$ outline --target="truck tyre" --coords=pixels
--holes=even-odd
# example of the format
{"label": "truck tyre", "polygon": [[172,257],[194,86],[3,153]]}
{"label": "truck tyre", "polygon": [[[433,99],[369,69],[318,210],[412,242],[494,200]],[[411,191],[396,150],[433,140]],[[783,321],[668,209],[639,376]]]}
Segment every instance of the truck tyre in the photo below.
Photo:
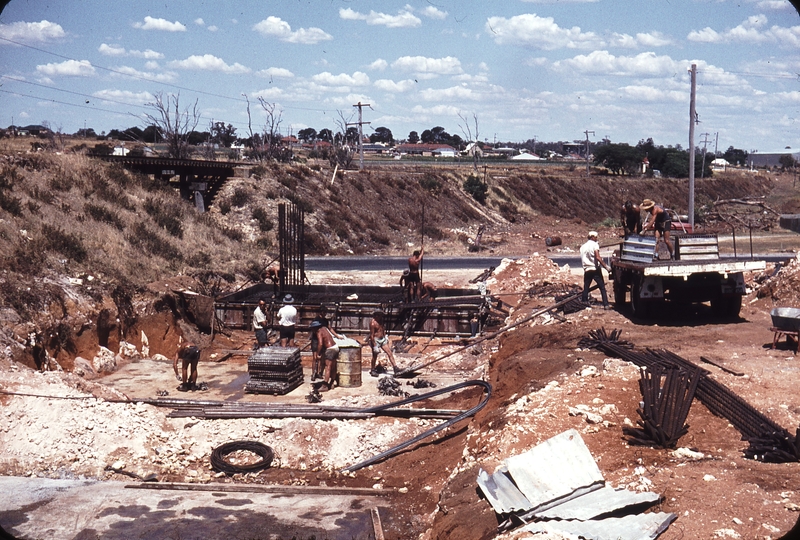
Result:
{"label": "truck tyre", "polygon": [[721,297],[711,301],[712,312],[715,316],[727,318],[737,318],[740,312],[742,303],[742,295],[737,295],[732,297]]}
{"label": "truck tyre", "polygon": [[631,285],[631,306],[634,315],[640,318],[648,318],[650,315],[650,304],[648,301],[642,300],[640,296],[641,286],[641,278],[636,278]]}

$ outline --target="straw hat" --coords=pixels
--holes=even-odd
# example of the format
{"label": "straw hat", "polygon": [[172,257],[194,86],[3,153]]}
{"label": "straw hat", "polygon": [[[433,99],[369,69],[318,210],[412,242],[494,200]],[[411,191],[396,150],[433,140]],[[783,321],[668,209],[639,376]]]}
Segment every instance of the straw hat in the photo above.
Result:
{"label": "straw hat", "polygon": [[588,238],[598,238],[598,233],[595,231],[590,231],[588,234]]}
{"label": "straw hat", "polygon": [[645,211],[649,210],[655,206],[655,204],[652,200],[648,199],[646,199],[641,203],[640,208],[641,210],[645,210]]}

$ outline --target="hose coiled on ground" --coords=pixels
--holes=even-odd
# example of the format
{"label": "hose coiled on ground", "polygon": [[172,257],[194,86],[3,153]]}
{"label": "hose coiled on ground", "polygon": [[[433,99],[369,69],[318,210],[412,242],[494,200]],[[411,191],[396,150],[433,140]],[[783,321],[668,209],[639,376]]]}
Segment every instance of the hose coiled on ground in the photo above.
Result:
{"label": "hose coiled on ground", "polygon": [[[234,441],[224,444],[212,450],[210,461],[214,470],[218,472],[223,472],[229,475],[240,473],[254,472],[269,468],[274,457],[274,452],[272,448],[257,441]],[[225,456],[236,451],[249,451],[261,457],[261,460],[251,464],[245,465],[234,465],[225,460]]]}

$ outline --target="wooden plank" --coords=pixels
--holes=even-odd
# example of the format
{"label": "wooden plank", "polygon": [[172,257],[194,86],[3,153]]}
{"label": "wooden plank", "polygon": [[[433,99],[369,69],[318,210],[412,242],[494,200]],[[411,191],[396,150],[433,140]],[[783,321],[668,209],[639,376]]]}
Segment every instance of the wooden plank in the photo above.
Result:
{"label": "wooden plank", "polygon": [[700,360],[706,363],[713,365],[726,372],[736,376],[744,376],[744,373],[733,370],[711,360],[705,357],[701,356]]}
{"label": "wooden plank", "polygon": [[375,540],[385,540],[381,522],[379,512],[377,507],[371,507],[371,514],[373,523],[373,527],[375,535]]}

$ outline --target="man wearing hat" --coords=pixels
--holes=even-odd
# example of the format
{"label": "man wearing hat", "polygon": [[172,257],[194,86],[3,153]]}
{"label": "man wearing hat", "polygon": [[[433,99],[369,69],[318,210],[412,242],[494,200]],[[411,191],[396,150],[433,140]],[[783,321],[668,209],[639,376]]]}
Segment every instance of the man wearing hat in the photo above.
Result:
{"label": "man wearing hat", "polygon": [[608,309],[609,305],[604,280],[602,273],[601,266],[610,272],[610,267],[605,263],[600,255],[600,247],[597,241],[598,237],[598,233],[591,230],[588,234],[588,240],[581,246],[580,251],[582,264],[584,271],[584,282],[582,296],[582,300],[585,304],[589,302],[589,289],[592,281],[596,282],[601,294],[604,309]]}
{"label": "man wearing hat", "polygon": [[280,330],[280,345],[283,347],[292,347],[296,346],[295,337],[295,328],[297,316],[297,310],[292,304],[294,300],[291,294],[287,294],[283,299],[283,305],[279,310],[277,314]]}
{"label": "man wearing hat", "polygon": [[649,213],[650,215],[647,219],[645,224],[642,228],[642,232],[652,228],[654,231],[657,241],[662,236],[670,254],[670,258],[674,258],[674,251],[670,239],[671,220],[668,211],[660,205],[656,205],[651,199],[645,199],[640,206],[641,210]]}

